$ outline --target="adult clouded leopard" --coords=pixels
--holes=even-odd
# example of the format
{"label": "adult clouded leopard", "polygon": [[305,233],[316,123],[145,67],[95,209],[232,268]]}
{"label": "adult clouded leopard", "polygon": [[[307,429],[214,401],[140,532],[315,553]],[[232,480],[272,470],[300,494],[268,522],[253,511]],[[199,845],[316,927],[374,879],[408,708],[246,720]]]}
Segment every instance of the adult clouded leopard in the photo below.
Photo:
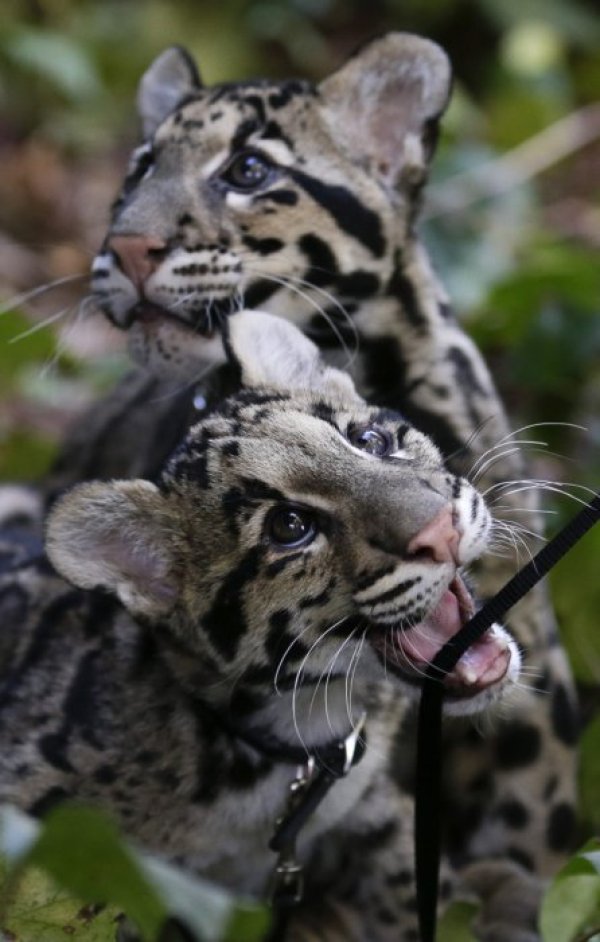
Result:
{"label": "adult clouded leopard", "polygon": [[[373,942],[416,939],[412,854],[412,797],[399,783],[399,767],[408,773],[414,742],[406,714],[425,662],[459,626],[473,606],[460,571],[486,549],[493,526],[484,502],[467,481],[448,472],[436,447],[395,412],[365,404],[346,374],[323,364],[315,346],[290,324],[269,315],[246,310],[229,318],[228,346],[241,374],[242,390],[205,415],[189,433],[156,482],[133,480],[81,484],[57,502],[47,525],[49,560],[78,590],[55,574],[44,559],[17,563],[0,583],[3,659],[0,674],[0,797],[39,813],[67,795],[101,804],[117,816],[125,830],[143,843],[240,892],[265,895],[275,858],[267,846],[299,764],[308,753],[327,755],[366,712],[366,753],[311,819],[298,848],[308,879],[305,902],[292,917],[284,939]],[[463,658],[446,681],[448,711],[467,715],[505,699],[509,711],[520,662],[518,647],[502,627],[494,626]],[[506,940],[522,938],[514,925],[504,927]]]}
{"label": "adult clouded leopard", "polygon": [[[153,474],[196,416],[193,400],[211,395],[200,380],[207,366],[222,357],[214,326],[242,303],[288,318],[316,340],[332,363],[347,366],[365,398],[399,410],[437,443],[454,473],[466,473],[477,461],[485,487],[523,475],[520,458],[512,447],[500,447],[508,432],[503,410],[478,351],[458,326],[415,229],[421,193],[435,142],[438,121],[449,96],[450,68],[439,47],[419,37],[392,33],[371,43],[317,87],[303,81],[254,81],[203,87],[188,55],[171,49],[156,60],[142,80],[138,99],[145,133],[115,206],[106,241],[93,266],[93,292],[108,318],[129,333],[132,355],[147,368],[127,379],[75,432],[48,484],[51,491],[83,478]],[[504,857],[541,872],[554,868],[568,844],[572,820],[574,727],[570,678],[543,590],[535,590],[511,617],[511,627],[523,649],[533,688],[524,694],[519,716],[488,737],[454,731],[447,786],[451,843],[458,859]],[[513,567],[513,561],[489,557],[479,569],[480,587],[492,593]],[[508,512],[530,500],[522,493],[502,498]],[[354,353],[350,364],[344,346]]]}

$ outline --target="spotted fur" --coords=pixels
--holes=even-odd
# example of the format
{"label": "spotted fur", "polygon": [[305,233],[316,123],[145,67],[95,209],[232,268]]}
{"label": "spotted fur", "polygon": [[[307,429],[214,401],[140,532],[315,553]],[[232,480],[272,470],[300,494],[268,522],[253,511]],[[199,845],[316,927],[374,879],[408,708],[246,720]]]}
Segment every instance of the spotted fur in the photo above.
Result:
{"label": "spotted fur", "polygon": [[[228,330],[230,351],[241,371],[243,388],[194,426],[155,484],[143,480],[82,484],[58,501],[46,527],[49,561],[16,551],[0,586],[5,659],[0,679],[0,797],[39,814],[68,796],[107,807],[131,837],[234,890],[266,897],[274,858],[267,846],[301,755],[318,753],[346,735],[366,710],[366,754],[347,778],[338,784],[308,826],[299,848],[308,879],[306,902],[293,917],[284,939],[310,939],[316,921],[321,939],[387,942],[416,938],[412,867],[412,797],[398,779],[398,765],[415,747],[408,718],[423,662],[410,654],[432,640],[425,635],[447,622],[446,609],[455,605],[456,572],[482,554],[490,538],[491,519],[483,501],[467,481],[447,472],[438,449],[399,414],[369,406],[357,395],[347,375],[323,365],[314,346],[289,324],[251,310],[232,316]],[[448,711],[466,715],[503,703],[508,717],[520,661],[517,646],[499,625],[483,640],[485,669],[466,654],[457,673],[447,680]],[[448,533],[431,536],[431,524],[449,509]]]}

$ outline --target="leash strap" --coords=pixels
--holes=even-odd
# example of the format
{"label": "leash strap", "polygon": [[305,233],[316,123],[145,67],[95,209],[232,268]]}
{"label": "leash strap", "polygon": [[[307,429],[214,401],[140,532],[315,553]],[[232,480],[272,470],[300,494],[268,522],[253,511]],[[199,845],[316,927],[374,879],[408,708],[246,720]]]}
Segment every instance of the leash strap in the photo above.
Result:
{"label": "leash strap", "polygon": [[452,670],[462,655],[492,624],[496,622],[545,576],[549,571],[600,518],[600,494],[597,494],[563,529],[538,552],[534,558],[513,576],[497,594],[490,600],[442,647],[428,667],[423,685],[418,721],[417,740],[417,764],[415,810],[415,861],[418,910],[421,942],[435,942],[439,876],[441,821],[440,817],[443,677]]}

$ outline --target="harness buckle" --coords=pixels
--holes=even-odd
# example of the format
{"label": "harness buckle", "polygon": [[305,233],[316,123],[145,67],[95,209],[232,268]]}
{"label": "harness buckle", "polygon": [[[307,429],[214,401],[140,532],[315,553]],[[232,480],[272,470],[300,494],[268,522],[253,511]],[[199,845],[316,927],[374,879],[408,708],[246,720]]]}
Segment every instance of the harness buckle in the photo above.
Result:
{"label": "harness buckle", "polygon": [[356,754],[362,732],[363,732],[366,720],[366,712],[363,712],[354,727],[344,741],[342,745],[344,750],[344,762],[341,774],[343,776],[347,775],[350,770],[357,760]]}
{"label": "harness buckle", "polygon": [[274,907],[292,907],[298,905],[302,900],[304,888],[304,881],[303,866],[295,857],[293,853],[281,853],[273,874],[271,894],[271,902]]}

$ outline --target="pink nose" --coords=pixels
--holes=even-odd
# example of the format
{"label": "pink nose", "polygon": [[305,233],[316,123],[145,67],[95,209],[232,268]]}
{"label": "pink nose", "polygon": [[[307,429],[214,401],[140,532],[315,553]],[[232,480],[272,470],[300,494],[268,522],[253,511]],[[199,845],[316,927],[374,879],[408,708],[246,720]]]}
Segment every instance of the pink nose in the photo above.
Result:
{"label": "pink nose", "polygon": [[419,555],[431,558],[434,562],[451,562],[458,564],[458,550],[460,535],[454,525],[452,509],[451,505],[447,505],[410,540],[407,549],[409,555]]}
{"label": "pink nose", "polygon": [[108,243],[108,247],[116,257],[122,270],[137,288],[141,291],[145,282],[156,269],[166,254],[167,245],[161,238],[151,236],[129,235],[112,236]]}

